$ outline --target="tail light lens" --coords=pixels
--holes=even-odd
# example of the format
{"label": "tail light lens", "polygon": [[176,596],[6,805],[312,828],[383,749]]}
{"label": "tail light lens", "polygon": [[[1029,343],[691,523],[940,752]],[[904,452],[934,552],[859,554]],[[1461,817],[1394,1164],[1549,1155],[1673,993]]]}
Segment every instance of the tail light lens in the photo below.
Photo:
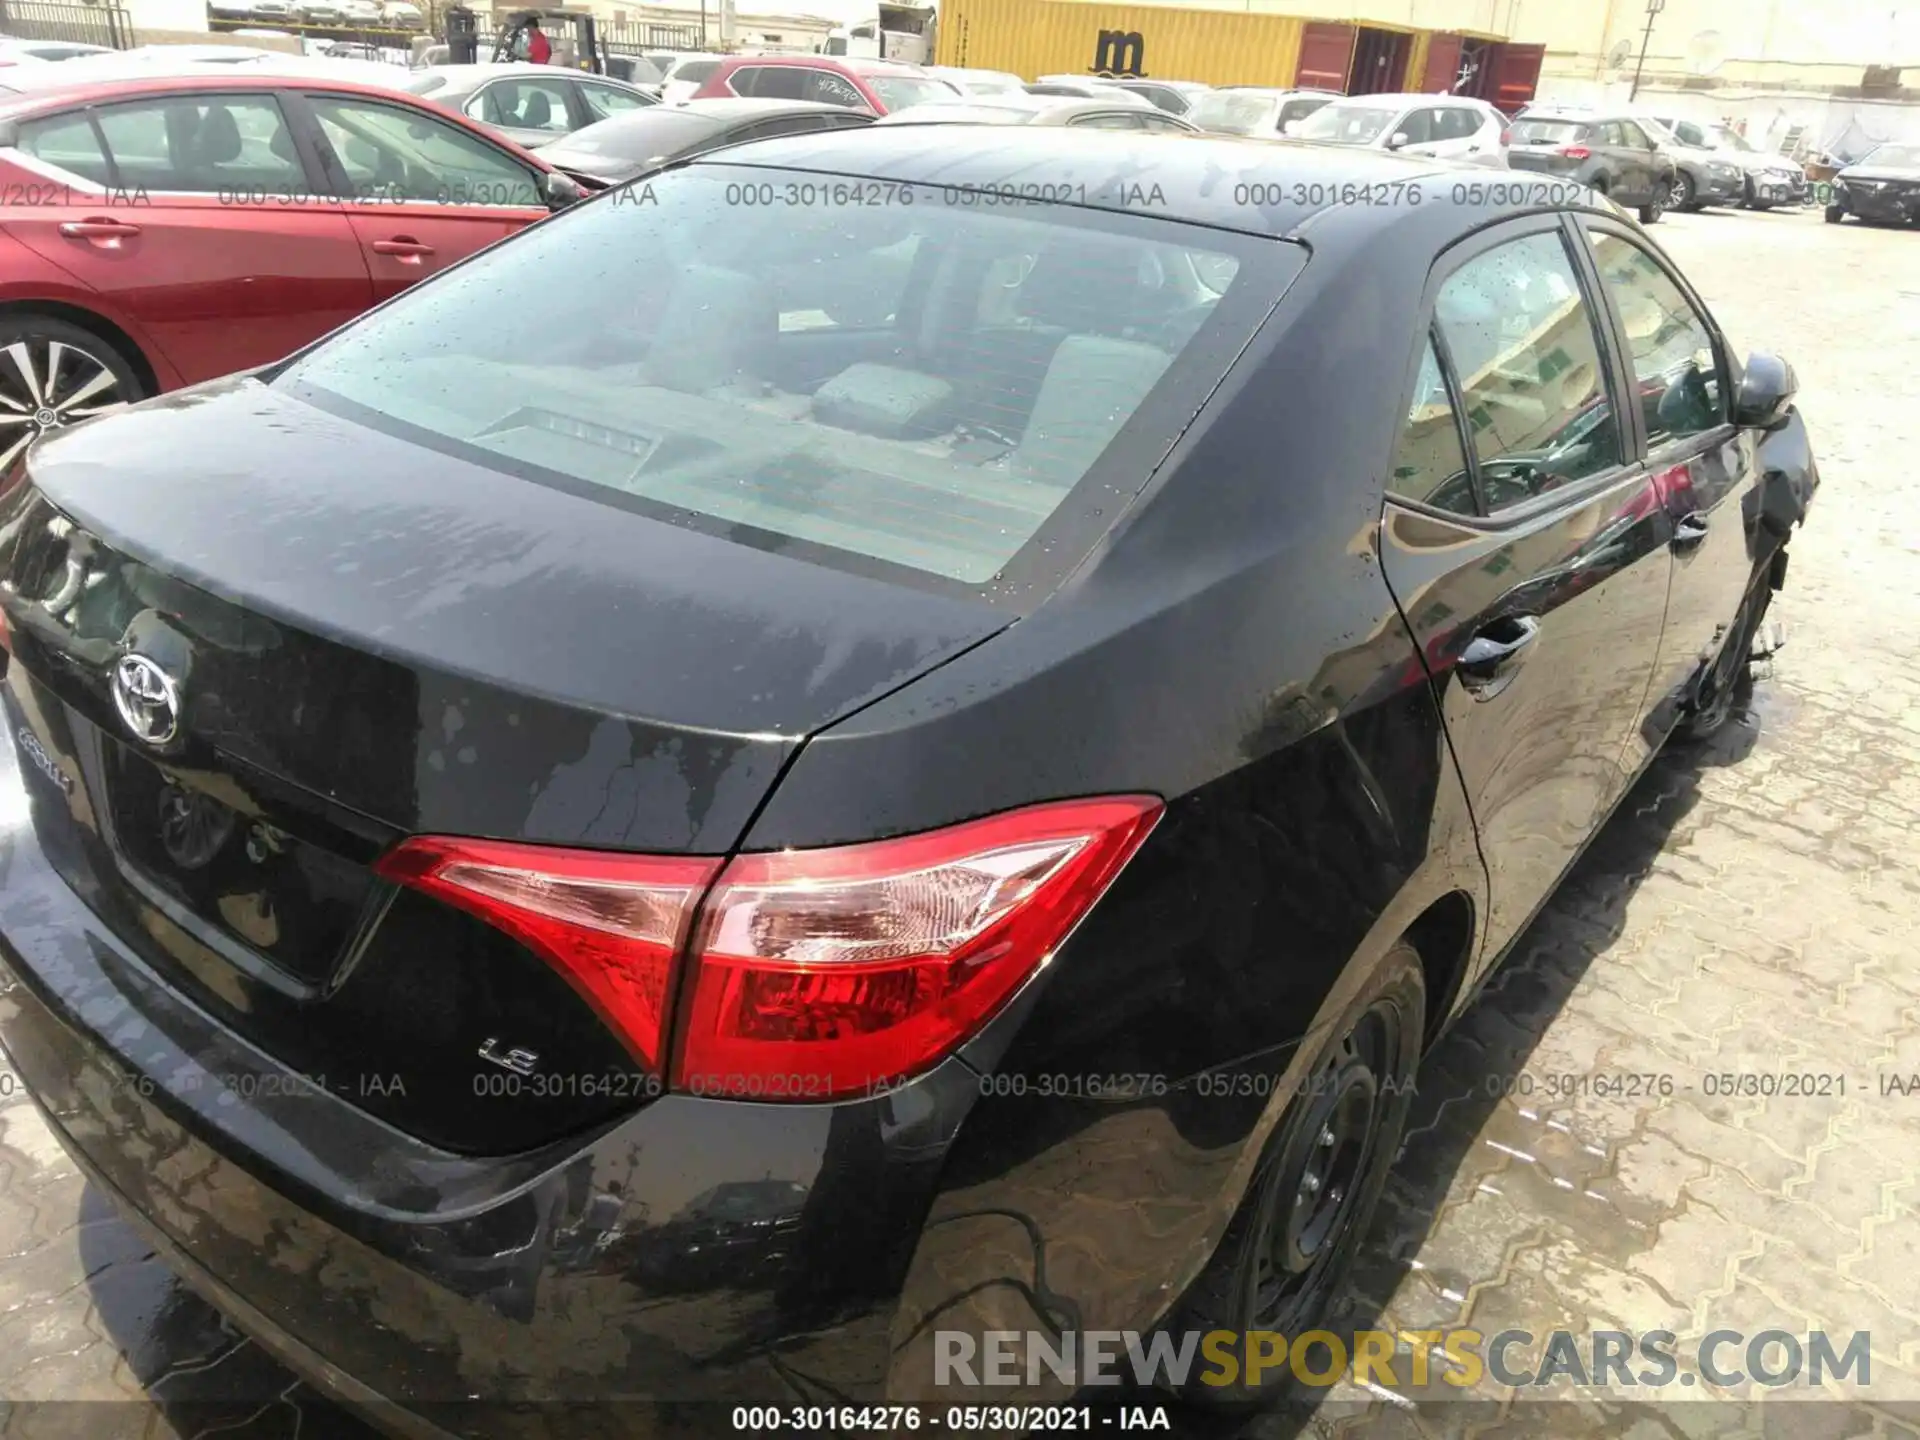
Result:
{"label": "tail light lens", "polygon": [[386,878],[408,885],[474,915],[517,939],[561,973],[626,1043],[645,1070],[660,1071],[675,958],[688,933],[694,909],[721,864],[717,859],[645,857],[475,840],[417,838],[388,853],[375,868]]}
{"label": "tail light lens", "polygon": [[1590,158],[1591,152],[1587,146],[1570,145],[1561,148],[1558,152],[1562,157],[1575,160],[1583,160]]}
{"label": "tail light lens", "polygon": [[675,1089],[770,1098],[827,1099],[923,1071],[965,1041],[1040,967],[1104,892],[1159,819],[1161,803],[1146,796],[1034,807],[920,836],[833,849],[740,856],[729,865],[702,913],[693,962],[692,996],[672,1078]]}
{"label": "tail light lens", "polygon": [[824,1101],[913,1076],[938,1063],[974,1034],[1052,954],[1113,881],[1156,824],[1163,807],[1156,798],[1133,796],[1040,805],[930,833],[853,846],[738,856],[723,868],[719,860],[631,856],[482,841],[415,839],[393,851],[378,865],[382,875],[455,904],[514,936],[565,975],[650,1070],[659,1071],[677,955],[686,950],[689,968],[670,1084],[691,1093],[765,1100]]}
{"label": "tail light lens", "polygon": [[1510,127],[1503,127],[1498,140],[1498,144],[1503,148],[1509,148],[1512,142],[1512,132]]}

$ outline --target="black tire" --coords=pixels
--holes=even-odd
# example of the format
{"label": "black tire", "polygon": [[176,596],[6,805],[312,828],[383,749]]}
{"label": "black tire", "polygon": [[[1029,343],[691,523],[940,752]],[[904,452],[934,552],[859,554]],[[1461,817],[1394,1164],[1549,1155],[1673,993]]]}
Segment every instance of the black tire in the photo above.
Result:
{"label": "black tire", "polygon": [[[1325,1034],[1329,1037],[1268,1143],[1249,1191],[1208,1267],[1175,1311],[1176,1330],[1273,1331],[1293,1337],[1315,1328],[1343,1287],[1369,1227],[1405,1131],[1426,1021],[1425,977],[1417,951],[1403,940],[1392,947]],[[1251,1387],[1245,1381],[1243,1351],[1235,1385],[1190,1382],[1188,1398],[1213,1409],[1241,1410],[1264,1406],[1287,1389],[1289,1368],[1276,1366]]]}
{"label": "black tire", "polygon": [[1750,677],[1750,650],[1772,600],[1773,590],[1764,576],[1756,580],[1741,604],[1719,655],[1704,676],[1691,713],[1682,723],[1676,735],[1686,743],[1704,743],[1722,731],[1733,716]]}
{"label": "black tire", "polygon": [[1838,224],[1842,222],[1846,213],[1844,209],[1838,205],[1828,204],[1824,210],[1824,218],[1826,223],[1833,224]]}
{"label": "black tire", "polygon": [[1697,196],[1697,188],[1691,174],[1681,169],[1676,172],[1671,191],[1670,200],[1671,208],[1680,212],[1690,212],[1701,208]]}
{"label": "black tire", "polygon": [[1642,225],[1651,225],[1660,221],[1670,202],[1670,186],[1661,182],[1656,182],[1655,188],[1649,202],[1639,207],[1638,216]]}
{"label": "black tire", "polygon": [[[103,407],[145,399],[146,389],[120,350],[89,330],[50,316],[28,312],[0,317],[0,394],[7,403],[0,405],[0,470],[40,434],[89,417]],[[23,374],[14,346],[22,346],[31,374]]]}

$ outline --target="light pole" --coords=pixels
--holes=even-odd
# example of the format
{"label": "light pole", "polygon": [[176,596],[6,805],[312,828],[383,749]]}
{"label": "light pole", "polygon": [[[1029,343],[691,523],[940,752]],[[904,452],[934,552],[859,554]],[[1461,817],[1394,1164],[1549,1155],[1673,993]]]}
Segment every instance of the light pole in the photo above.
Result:
{"label": "light pole", "polygon": [[1665,0],[1647,0],[1645,28],[1629,97],[1630,103],[1636,99],[1652,31],[1656,17],[1665,7]]}

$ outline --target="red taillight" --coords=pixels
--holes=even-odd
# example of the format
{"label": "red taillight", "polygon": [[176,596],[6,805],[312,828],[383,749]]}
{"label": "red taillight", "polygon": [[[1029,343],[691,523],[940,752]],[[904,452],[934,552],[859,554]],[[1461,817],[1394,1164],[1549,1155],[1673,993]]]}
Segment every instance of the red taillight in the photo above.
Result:
{"label": "red taillight", "polygon": [[718,860],[646,857],[493,842],[429,838],[408,841],[379,862],[381,874],[459,906],[514,936],[564,973],[651,1070],[658,1070],[676,955],[687,949],[690,968],[670,1083],[695,1094],[769,1100],[826,1100],[912,1076],[940,1061],[976,1032],[1051,955],[1146,839],[1163,810],[1157,798],[1130,796],[1036,806],[926,834],[851,846],[738,856],[715,878]]}
{"label": "red taillight", "polygon": [[1584,160],[1590,157],[1590,149],[1584,146],[1570,145],[1561,148],[1557,153],[1562,157],[1575,160]]}
{"label": "red taillight", "polygon": [[831,1098],[925,1070],[970,1037],[1046,960],[1112,881],[1155,824],[1163,807],[1151,797],[1122,797],[1033,807],[923,835],[833,849],[743,856],[731,862],[701,913],[685,1028],[677,1047],[672,1085],[699,1093],[807,1100]]}
{"label": "red taillight", "polygon": [[1499,138],[1498,143],[1502,148],[1506,148],[1510,147],[1512,133],[1510,127],[1502,129]]}
{"label": "red taillight", "polygon": [[628,1045],[646,1070],[660,1071],[674,960],[688,932],[694,908],[722,862],[710,858],[645,857],[478,840],[418,838],[385,855],[376,868],[384,877],[413,887],[471,913],[513,936],[560,972]]}

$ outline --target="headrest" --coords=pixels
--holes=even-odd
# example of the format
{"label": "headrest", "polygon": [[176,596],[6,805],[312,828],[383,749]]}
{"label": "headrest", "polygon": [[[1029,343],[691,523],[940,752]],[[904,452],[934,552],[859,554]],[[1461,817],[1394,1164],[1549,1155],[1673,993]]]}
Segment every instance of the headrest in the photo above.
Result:
{"label": "headrest", "polygon": [[239,159],[242,149],[241,135],[232,111],[224,105],[213,105],[202,118],[194,142],[196,156],[201,162],[224,163]]}

